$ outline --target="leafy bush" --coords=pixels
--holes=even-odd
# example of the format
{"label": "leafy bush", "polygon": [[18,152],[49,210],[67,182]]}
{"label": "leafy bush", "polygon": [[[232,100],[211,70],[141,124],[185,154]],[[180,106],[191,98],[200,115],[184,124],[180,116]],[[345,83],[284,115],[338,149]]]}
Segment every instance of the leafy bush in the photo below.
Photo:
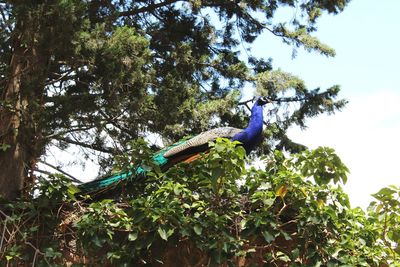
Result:
{"label": "leafy bush", "polygon": [[[102,265],[106,263],[117,266],[157,265],[174,266],[216,266],[220,265],[243,266],[399,266],[399,221],[400,215],[399,188],[392,186],[381,190],[374,195],[376,199],[365,212],[359,208],[351,209],[347,196],[340,187],[347,179],[347,169],[331,148],[322,148],[288,156],[278,151],[262,159],[265,163],[263,168],[247,167],[244,148],[223,138],[212,144],[212,149],[208,154],[190,164],[182,164],[173,167],[164,173],[152,172],[139,193],[134,194],[124,191],[113,199],[93,200],[75,198],[75,187],[61,175],[40,183],[36,189],[39,195],[33,202],[2,203],[1,214],[0,265],[16,265],[28,263],[32,265]],[[125,187],[134,182],[128,181]]]}

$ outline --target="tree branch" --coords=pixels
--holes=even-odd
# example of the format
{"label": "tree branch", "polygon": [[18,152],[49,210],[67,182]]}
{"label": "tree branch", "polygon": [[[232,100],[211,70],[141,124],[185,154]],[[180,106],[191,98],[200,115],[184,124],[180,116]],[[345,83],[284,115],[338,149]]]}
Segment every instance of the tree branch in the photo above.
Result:
{"label": "tree branch", "polygon": [[282,102],[298,102],[307,100],[311,97],[284,97],[280,98],[268,98],[269,101],[273,102],[277,102],[278,104]]}
{"label": "tree branch", "polygon": [[88,127],[76,128],[75,128],[60,132],[56,133],[53,133],[46,136],[43,138],[46,139],[57,138],[57,136],[61,136],[66,134],[74,132],[85,131],[95,128],[95,126],[86,126]]}
{"label": "tree branch", "polygon": [[88,144],[73,140],[67,137],[56,137],[54,139],[71,144],[94,150],[101,152],[110,154],[114,154],[115,152],[113,149],[109,148],[102,147],[92,144]]}
{"label": "tree branch", "polygon": [[251,98],[251,99],[239,102],[238,105],[248,105],[246,104],[255,100],[255,97]]}
{"label": "tree branch", "polygon": [[143,7],[136,9],[119,12],[117,14],[118,17],[125,16],[129,16],[136,15],[141,13],[154,11],[156,9],[162,7],[167,6],[174,3],[182,1],[183,0],[166,0],[166,1],[158,3],[156,3]]}
{"label": "tree branch", "polygon": [[[47,166],[52,168],[57,171],[65,175],[75,182],[80,183],[82,183],[83,182],[68,173],[64,171],[58,167],[51,164],[47,162],[40,160],[39,161],[39,162]],[[34,170],[40,172],[50,175],[51,175],[51,173],[37,169]]]}

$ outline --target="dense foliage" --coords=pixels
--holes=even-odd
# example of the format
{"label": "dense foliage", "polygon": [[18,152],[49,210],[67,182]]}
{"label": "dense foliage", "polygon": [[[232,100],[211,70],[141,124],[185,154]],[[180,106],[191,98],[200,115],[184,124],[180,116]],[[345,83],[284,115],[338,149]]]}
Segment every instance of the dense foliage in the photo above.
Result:
{"label": "dense foliage", "polygon": [[277,151],[262,160],[266,164],[261,169],[245,168],[246,162],[244,150],[227,140],[217,140],[209,154],[191,164],[184,164],[172,168],[165,173],[151,173],[145,187],[122,192],[118,200],[106,199],[90,203],[86,200],[75,200],[76,188],[65,177],[54,177],[38,186],[38,198],[33,202],[17,202],[2,204],[0,262],[3,266],[25,263],[42,266],[89,265],[138,266],[163,264],[167,266],[213,266],[225,264],[235,266],[399,266],[400,251],[399,221],[400,205],[399,198],[400,188],[394,187],[384,188],[377,193],[367,212],[350,208],[348,198],[340,186],[346,181],[347,169],[331,149],[322,147],[315,150],[289,155]]}

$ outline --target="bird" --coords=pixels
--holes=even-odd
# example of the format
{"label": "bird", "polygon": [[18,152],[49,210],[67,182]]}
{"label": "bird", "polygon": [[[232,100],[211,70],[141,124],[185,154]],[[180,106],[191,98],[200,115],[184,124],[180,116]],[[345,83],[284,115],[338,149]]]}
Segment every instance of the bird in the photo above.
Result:
{"label": "bird", "polygon": [[[241,129],[232,127],[221,127],[212,129],[201,133],[189,139],[182,139],[175,143],[157,152],[153,155],[151,160],[163,171],[178,163],[183,162],[189,163],[198,158],[201,153],[206,152],[210,149],[208,145],[210,141],[214,141],[218,138],[226,138],[232,141],[239,141],[244,148],[247,154],[250,154],[261,141],[263,128],[263,106],[269,102],[269,98],[261,96],[257,98],[251,110],[250,119],[248,125],[245,129]],[[122,181],[132,177],[142,177],[146,175],[146,167],[142,166],[138,166],[129,171],[124,172],[78,185],[79,194],[90,194],[106,188],[111,187]]]}

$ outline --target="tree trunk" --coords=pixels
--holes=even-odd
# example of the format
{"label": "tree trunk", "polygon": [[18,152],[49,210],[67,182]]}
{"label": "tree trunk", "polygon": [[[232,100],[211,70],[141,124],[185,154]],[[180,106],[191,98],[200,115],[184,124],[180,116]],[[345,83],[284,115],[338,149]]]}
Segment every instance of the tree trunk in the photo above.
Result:
{"label": "tree trunk", "polygon": [[10,71],[7,82],[0,99],[3,104],[0,108],[0,196],[9,199],[14,199],[19,196],[24,186],[24,182],[31,168],[32,163],[38,155],[35,149],[38,138],[40,132],[35,121],[35,110],[37,109],[40,98],[43,94],[46,68],[46,56],[40,44],[41,34],[37,29],[37,19],[26,11],[26,14],[19,16],[14,32],[15,37],[12,57],[10,61]]}
{"label": "tree trunk", "polygon": [[17,197],[23,186],[23,179],[26,174],[25,170],[26,156],[24,149],[19,137],[21,134],[19,131],[21,123],[21,114],[24,108],[27,104],[25,99],[21,99],[21,83],[23,68],[23,53],[21,47],[17,47],[15,50],[11,60],[10,67],[11,71],[9,79],[1,99],[4,105],[0,110],[0,145],[2,145],[2,151],[0,151],[0,165],[1,169],[0,176],[0,195],[5,198],[10,199]]}

